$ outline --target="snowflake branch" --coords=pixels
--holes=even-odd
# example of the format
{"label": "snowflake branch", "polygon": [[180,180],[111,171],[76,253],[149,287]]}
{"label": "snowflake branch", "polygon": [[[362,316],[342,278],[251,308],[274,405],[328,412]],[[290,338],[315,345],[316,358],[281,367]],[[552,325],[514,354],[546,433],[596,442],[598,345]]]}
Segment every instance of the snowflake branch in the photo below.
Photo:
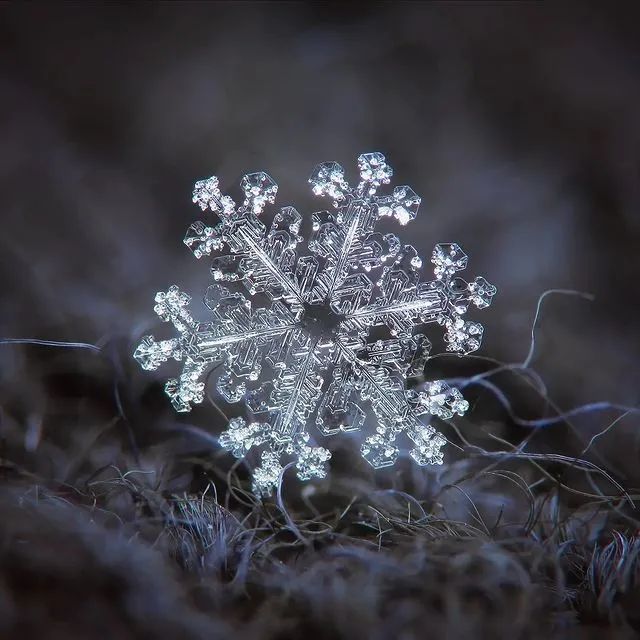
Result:
{"label": "snowflake branch", "polygon": [[304,301],[303,295],[297,283],[289,279],[272,259],[254,238],[241,227],[236,232],[247,244],[253,252],[253,257],[257,257],[275,279],[279,285],[289,293],[298,303],[302,305]]}

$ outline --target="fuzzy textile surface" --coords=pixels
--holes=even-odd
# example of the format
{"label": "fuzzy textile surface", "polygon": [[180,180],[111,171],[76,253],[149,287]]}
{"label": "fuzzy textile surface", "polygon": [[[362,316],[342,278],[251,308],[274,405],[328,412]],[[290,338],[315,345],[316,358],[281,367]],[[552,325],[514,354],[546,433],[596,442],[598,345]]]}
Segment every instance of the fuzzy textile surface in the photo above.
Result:
{"label": "fuzzy textile surface", "polygon": [[[286,640],[290,638],[465,639],[635,638],[640,636],[639,389],[640,95],[636,8],[587,4],[486,3],[348,5],[258,3],[0,4],[0,639],[72,640],[145,638]],[[466,416],[438,426],[451,442],[442,468],[423,469],[402,458],[396,466],[375,472],[359,457],[358,440],[346,435],[321,442],[333,450],[329,478],[304,484],[286,467],[277,495],[263,500],[250,493],[250,468],[257,460],[237,461],[219,448],[217,437],[236,408],[222,404],[209,383],[207,400],[190,414],[175,415],[162,389],[168,371],[141,372],[131,355],[141,336],[158,330],[152,296],[174,282],[196,297],[207,285],[207,268],[195,262],[180,241],[188,224],[198,217],[188,200],[193,180],[215,173],[230,192],[245,171],[266,169],[280,184],[278,204],[294,203],[305,214],[322,207],[309,196],[306,180],[316,162],[335,159],[350,171],[359,152],[382,150],[401,180],[423,196],[423,208],[405,236],[425,256],[436,242],[457,241],[470,255],[471,268],[499,286],[495,304],[478,318],[485,326],[485,345],[471,357],[431,357],[425,379],[447,378],[461,387],[472,407]]]}

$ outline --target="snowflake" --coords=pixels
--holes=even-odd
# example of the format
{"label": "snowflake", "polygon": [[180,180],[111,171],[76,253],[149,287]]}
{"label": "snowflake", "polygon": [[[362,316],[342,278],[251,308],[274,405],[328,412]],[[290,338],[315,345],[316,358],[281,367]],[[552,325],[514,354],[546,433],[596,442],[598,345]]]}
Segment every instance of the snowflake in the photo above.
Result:
{"label": "snowflake", "polygon": [[[187,309],[191,298],[174,286],[156,295],[155,311],[163,321],[174,324],[178,337],[158,342],[151,336],[144,337],[133,355],[145,370],[153,370],[170,358],[183,363],[181,375],[166,382],[165,390],[176,410],[184,413],[203,400],[207,372],[222,365],[216,390],[229,403],[245,400],[250,418],[234,417],[220,437],[220,444],[238,458],[262,446],[261,465],[254,472],[254,491],[269,493],[278,480],[284,459],[293,455],[299,479],[324,478],[330,451],[313,443],[307,429],[313,422],[323,436],[362,429],[372,412],[376,431],[362,442],[361,455],[376,469],[394,464],[400,452],[396,441],[402,432],[413,444],[410,454],[419,465],[442,464],[445,438],[419,417],[428,414],[444,420],[469,408],[460,391],[439,380],[407,391],[407,379],[422,376],[432,343],[415,327],[433,322],[443,327],[447,350],[460,353],[475,351],[481,345],[482,325],[462,319],[468,307],[487,308],[497,289],[480,276],[468,283],[456,274],[467,266],[467,257],[457,244],[437,244],[432,254],[435,278],[425,282],[419,277],[423,263],[412,245],[403,245],[394,234],[375,231],[380,218],[393,217],[403,226],[415,218],[421,200],[409,186],[396,186],[390,195],[378,195],[379,186],[389,183],[393,171],[379,152],[359,156],[360,183],[352,188],[345,180],[343,167],[334,162],[319,164],[309,180],[314,194],[330,199],[334,209],[312,214],[312,234],[307,244],[309,255],[298,257],[302,217],[293,206],[280,208],[268,230],[259,217],[275,200],[277,185],[264,171],[243,176],[241,185],[245,198],[240,206],[221,192],[216,176],[195,183],[192,202],[217,215],[217,224],[192,223],[183,241],[198,259],[226,248],[228,252],[213,258],[211,271],[215,282],[206,292],[205,303],[214,317],[208,323],[195,320]],[[254,300],[237,290],[241,284]]]}

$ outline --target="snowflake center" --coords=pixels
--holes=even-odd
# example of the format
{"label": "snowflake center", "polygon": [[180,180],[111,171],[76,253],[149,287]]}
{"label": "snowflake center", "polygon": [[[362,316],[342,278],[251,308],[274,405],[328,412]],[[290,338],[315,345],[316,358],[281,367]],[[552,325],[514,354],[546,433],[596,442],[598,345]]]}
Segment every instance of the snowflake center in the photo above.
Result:
{"label": "snowflake center", "polygon": [[323,338],[334,336],[337,332],[344,319],[342,315],[336,313],[331,308],[328,303],[316,304],[311,304],[305,303],[304,308],[304,314],[302,320],[302,325],[309,334],[314,337]]}

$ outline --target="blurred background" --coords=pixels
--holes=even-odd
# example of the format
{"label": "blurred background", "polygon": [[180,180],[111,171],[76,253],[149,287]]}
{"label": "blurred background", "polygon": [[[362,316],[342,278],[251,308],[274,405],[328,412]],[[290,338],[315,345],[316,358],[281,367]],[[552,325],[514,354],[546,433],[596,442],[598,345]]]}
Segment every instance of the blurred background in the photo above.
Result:
{"label": "blurred background", "polygon": [[[491,308],[472,317],[486,325],[482,354],[510,363],[526,358],[537,301],[545,289],[570,289],[594,295],[593,302],[577,296],[549,296],[542,307],[533,364],[561,409],[602,400],[629,405],[638,404],[640,237],[640,50],[637,8],[625,3],[368,3],[213,3],[4,4],[0,6],[0,292],[0,336],[88,342],[104,347],[118,373],[122,398],[131,421],[149,394],[159,397],[168,369],[151,374],[140,371],[129,355],[142,334],[160,331],[152,309],[154,293],[174,283],[194,295],[194,310],[207,283],[207,270],[182,244],[183,231],[200,214],[190,201],[193,180],[213,174],[220,176],[223,190],[237,197],[239,180],[245,172],[264,169],[279,183],[278,204],[294,204],[304,215],[327,206],[312,199],[306,179],[317,162],[337,159],[355,180],[358,153],[381,150],[395,169],[395,184],[410,184],[424,200],[416,222],[398,232],[426,257],[436,242],[457,241],[470,256],[468,276],[485,275],[500,291]],[[6,421],[27,426],[25,448],[36,447],[42,433],[63,416],[66,427],[113,414],[111,369],[89,351],[67,353],[30,346],[0,347],[0,396]],[[629,469],[637,463],[636,422],[631,415],[603,438],[600,445],[614,454],[623,446]],[[602,428],[602,415],[578,420],[586,439]],[[212,422],[211,408],[191,420]]]}
{"label": "blurred background", "polygon": [[[637,637],[640,552],[637,513],[621,497],[621,484],[637,499],[640,482],[639,414],[622,408],[592,409],[556,423],[522,423],[500,405],[500,392],[520,418],[538,420],[593,402],[638,406],[640,385],[640,49],[638,4],[621,2],[371,3],[16,3],[0,2],[0,337],[89,343],[101,350],[0,342],[0,636],[9,638],[311,638],[422,638],[425,629],[442,638],[548,638],[547,621],[594,624],[594,635],[557,637],[602,637],[607,622],[634,625]],[[293,204],[306,216],[328,204],[313,198],[306,180],[317,162],[337,160],[355,181],[357,155],[366,151],[382,151],[395,170],[394,184],[409,184],[423,199],[417,220],[396,232],[427,258],[436,242],[458,242],[469,256],[468,277],[483,275],[499,289],[491,308],[468,315],[486,326],[480,356],[518,364],[527,358],[538,300],[550,288],[581,293],[548,295],[541,306],[531,364],[546,384],[508,371],[488,378],[495,388],[475,384],[464,389],[472,409],[441,430],[461,448],[446,447],[446,465],[426,470],[403,460],[376,473],[359,456],[360,435],[332,438],[331,472],[326,480],[301,484],[288,470],[281,503],[249,495],[249,470],[217,446],[215,436],[227,425],[212,396],[190,414],[176,415],[163,392],[164,381],[178,372],[174,364],[144,373],[131,356],[142,335],[172,336],[153,311],[155,293],[174,284],[193,295],[193,314],[203,317],[208,268],[181,243],[186,227],[202,215],[190,200],[194,180],[218,174],[223,190],[237,199],[242,174],[264,169],[279,183],[278,205]],[[456,377],[485,371],[494,365],[479,358],[433,359],[427,377]]]}

